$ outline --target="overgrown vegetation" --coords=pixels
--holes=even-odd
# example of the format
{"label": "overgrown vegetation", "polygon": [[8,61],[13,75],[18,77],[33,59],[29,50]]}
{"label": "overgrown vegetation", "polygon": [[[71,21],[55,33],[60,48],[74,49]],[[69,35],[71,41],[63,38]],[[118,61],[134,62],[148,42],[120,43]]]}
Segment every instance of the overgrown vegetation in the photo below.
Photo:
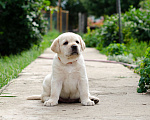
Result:
{"label": "overgrown vegetation", "polygon": [[[127,48],[127,52],[133,54],[134,60],[135,60],[139,57],[141,57],[145,55],[143,54],[146,50],[149,44],[150,38],[150,20],[149,22],[150,16],[150,10],[142,10],[131,7],[125,14],[122,14],[122,20],[123,28],[122,32],[123,32],[124,43]],[[109,44],[114,43],[119,43],[119,32],[118,19],[118,15],[112,15],[111,17],[107,16],[103,26],[99,29],[94,30],[96,31],[90,31],[89,28],[87,34],[83,35],[83,37],[85,40],[87,46],[90,47],[95,47],[99,50],[106,54],[106,51],[108,50],[105,50]],[[138,48],[138,52],[137,50]],[[143,49],[140,49],[141,48]]]}
{"label": "overgrown vegetation", "polygon": [[111,44],[106,48],[107,50],[107,55],[112,55],[110,56],[115,55],[120,55],[125,54],[126,55],[127,54],[126,50],[126,46],[124,44],[120,44],[119,43],[115,44]]}
{"label": "overgrown vegetation", "polygon": [[41,11],[44,7],[49,6],[49,4],[50,2],[46,0],[1,0],[0,3],[0,48],[0,55],[4,56],[7,55],[21,53],[22,51],[30,49],[34,44],[38,45],[41,41],[42,39],[42,35],[44,35],[46,31],[46,23],[44,19],[43,18]]}
{"label": "overgrown vegetation", "polygon": [[[118,19],[118,15],[107,16],[103,26],[99,29],[92,31],[88,28],[88,30],[87,34],[83,35],[83,39],[84,39],[87,46],[90,47],[95,47],[102,53],[109,55],[108,58],[110,60],[115,60],[120,62],[124,62],[128,63],[137,64],[140,66],[139,72],[138,72],[141,76],[141,78],[139,82],[139,87],[137,91],[140,92],[146,92],[149,87],[146,86],[150,84],[150,58],[144,56],[145,52],[148,53],[149,49],[147,49],[150,45],[150,1],[148,0],[143,1],[145,2],[139,3],[143,6],[139,9],[137,9],[131,6],[130,9],[123,14],[121,19],[122,21],[122,31],[124,40],[124,44],[120,44],[119,41],[119,32]],[[138,62],[143,59],[143,62]]]}
{"label": "overgrown vegetation", "polygon": [[141,78],[140,78],[138,86],[140,87],[137,88],[137,92],[141,93],[146,92],[147,92],[148,89],[150,89],[150,47],[148,47],[146,51],[144,59],[143,58],[141,65],[140,63],[140,68],[138,68],[136,72],[140,74]]}
{"label": "overgrown vegetation", "polygon": [[22,52],[21,54],[7,56],[3,57],[0,58],[0,88],[7,84],[10,80],[16,78],[21,71],[34,60],[48,47],[51,45],[51,40],[57,37],[60,34],[56,31],[52,31],[54,32],[49,32],[48,34],[43,37],[43,40],[40,45],[34,45],[30,50]]}

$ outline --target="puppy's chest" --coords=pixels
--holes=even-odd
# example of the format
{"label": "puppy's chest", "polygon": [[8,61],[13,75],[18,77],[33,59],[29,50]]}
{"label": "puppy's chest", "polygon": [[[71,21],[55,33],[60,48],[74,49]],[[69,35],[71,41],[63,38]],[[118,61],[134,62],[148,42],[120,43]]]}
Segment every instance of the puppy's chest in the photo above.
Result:
{"label": "puppy's chest", "polygon": [[74,75],[77,71],[77,67],[69,65],[64,67],[63,68],[64,71],[62,71],[66,73],[64,74],[73,74],[74,72]]}
{"label": "puppy's chest", "polygon": [[66,66],[63,72],[64,74],[64,79],[65,77],[64,81],[70,82],[75,81],[79,79],[79,74],[80,76],[79,71],[76,67],[68,66],[67,68]]}
{"label": "puppy's chest", "polygon": [[78,82],[80,77],[79,74],[80,76],[78,69],[74,67],[70,66],[69,66],[65,68],[63,72],[64,74],[63,86],[63,90],[70,92],[75,91],[76,91],[78,84]]}
{"label": "puppy's chest", "polygon": [[61,71],[66,75],[68,74],[69,75],[77,74],[79,70],[79,67],[75,65],[74,65],[70,64],[72,65],[67,65],[62,67]]}

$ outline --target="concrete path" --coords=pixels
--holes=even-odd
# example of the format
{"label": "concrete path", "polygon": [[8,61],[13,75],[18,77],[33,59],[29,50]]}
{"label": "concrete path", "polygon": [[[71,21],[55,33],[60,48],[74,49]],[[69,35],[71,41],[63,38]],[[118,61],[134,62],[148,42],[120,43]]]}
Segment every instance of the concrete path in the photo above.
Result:
{"label": "concrete path", "polygon": [[[131,70],[119,64],[106,63],[96,62],[86,62],[87,72],[89,80],[91,94],[100,97],[100,104],[93,106],[83,106],[79,103],[67,104],[60,104],[54,107],[46,107],[38,100],[26,100],[27,97],[31,95],[36,95],[41,94],[42,90],[42,82],[44,77],[49,73],[51,73],[52,60],[46,59],[37,58],[37,59],[24,69],[17,79],[12,80],[10,85],[4,90],[2,96],[13,96],[11,97],[0,97],[0,120],[75,120],[73,119],[80,120],[139,120],[150,120],[150,94],[143,95],[136,92],[138,81],[140,77]],[[92,48],[87,48],[83,54],[85,59],[100,59],[107,60],[106,56],[102,55],[96,50]],[[53,57],[54,54],[48,48],[41,56],[49,57]]]}

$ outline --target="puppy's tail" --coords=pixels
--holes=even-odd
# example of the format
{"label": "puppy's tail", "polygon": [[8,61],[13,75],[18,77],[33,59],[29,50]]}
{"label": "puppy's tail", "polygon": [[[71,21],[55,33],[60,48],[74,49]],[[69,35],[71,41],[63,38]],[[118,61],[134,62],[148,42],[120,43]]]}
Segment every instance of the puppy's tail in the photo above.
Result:
{"label": "puppy's tail", "polygon": [[27,97],[27,100],[41,100],[41,95],[35,95]]}

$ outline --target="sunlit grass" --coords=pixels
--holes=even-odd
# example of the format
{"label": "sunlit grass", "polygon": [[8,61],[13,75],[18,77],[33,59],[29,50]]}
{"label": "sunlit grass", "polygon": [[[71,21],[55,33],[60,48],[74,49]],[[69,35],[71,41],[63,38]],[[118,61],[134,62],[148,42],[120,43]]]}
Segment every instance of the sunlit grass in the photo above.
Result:
{"label": "sunlit grass", "polygon": [[34,60],[42,53],[43,53],[43,51],[51,45],[51,40],[57,37],[60,34],[56,31],[52,31],[54,32],[49,32],[47,35],[43,36],[43,40],[40,45],[41,46],[33,46],[30,50],[22,52],[21,54],[17,55],[13,55],[2,57],[0,59],[0,88],[1,88],[5,85],[11,80],[18,77],[18,74],[28,65]]}

